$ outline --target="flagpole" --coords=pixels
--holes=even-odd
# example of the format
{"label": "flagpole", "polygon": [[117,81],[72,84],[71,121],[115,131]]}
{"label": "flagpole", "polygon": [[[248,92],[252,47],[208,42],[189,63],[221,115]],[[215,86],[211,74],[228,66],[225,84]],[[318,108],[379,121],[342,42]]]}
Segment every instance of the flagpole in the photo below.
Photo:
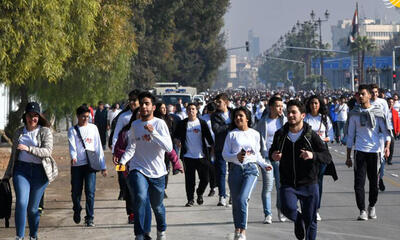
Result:
{"label": "flagpole", "polygon": [[[361,72],[362,67],[360,66],[361,60],[360,49],[358,49],[357,54],[358,52],[358,57],[357,70],[359,77],[358,76],[359,81],[359,85],[361,84],[364,79],[364,74],[362,73]],[[358,3],[357,1],[356,3],[356,10],[357,14],[356,19],[357,17],[357,25],[356,38],[355,38],[356,40],[358,36],[359,38],[359,28],[360,24],[359,20]]]}

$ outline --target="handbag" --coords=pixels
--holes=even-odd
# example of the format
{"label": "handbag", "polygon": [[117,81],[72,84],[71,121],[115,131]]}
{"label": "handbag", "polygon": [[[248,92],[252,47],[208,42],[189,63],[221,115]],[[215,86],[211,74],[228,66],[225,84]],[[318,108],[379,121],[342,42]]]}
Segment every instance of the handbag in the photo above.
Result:
{"label": "handbag", "polygon": [[4,178],[1,180],[0,178],[0,219],[4,218],[5,220],[5,227],[9,229],[9,220],[11,215],[12,203],[12,193],[9,181],[9,180]]}
{"label": "handbag", "polygon": [[74,127],[77,132],[77,134],[80,139],[85,150],[86,155],[88,162],[89,167],[94,171],[98,171],[103,170],[102,167],[100,160],[100,158],[96,151],[93,151],[86,149],[86,147],[80,132],[78,127],[76,124]]}

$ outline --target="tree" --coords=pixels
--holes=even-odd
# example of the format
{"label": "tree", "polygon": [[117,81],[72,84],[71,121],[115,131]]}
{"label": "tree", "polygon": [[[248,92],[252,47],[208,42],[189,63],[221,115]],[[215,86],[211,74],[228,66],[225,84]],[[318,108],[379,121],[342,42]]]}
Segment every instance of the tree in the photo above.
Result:
{"label": "tree", "polygon": [[372,41],[366,36],[359,36],[351,46],[350,52],[354,55],[356,54],[360,54],[359,57],[359,64],[360,80],[359,78],[360,83],[362,83],[364,79],[364,66],[365,54],[376,49],[376,46],[373,41]]}

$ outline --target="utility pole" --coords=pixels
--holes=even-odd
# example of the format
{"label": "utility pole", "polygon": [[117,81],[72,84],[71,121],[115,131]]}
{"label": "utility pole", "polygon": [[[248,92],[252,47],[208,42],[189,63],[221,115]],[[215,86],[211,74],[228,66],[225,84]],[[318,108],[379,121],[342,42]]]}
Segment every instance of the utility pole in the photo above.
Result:
{"label": "utility pole", "polygon": [[[316,16],[313,10],[312,10],[311,14],[310,12],[311,20],[318,25],[319,29],[319,48],[321,49],[323,48],[322,39],[322,27],[321,29],[322,22],[327,22],[330,14],[329,13],[327,9],[324,14],[325,18],[325,20],[322,20],[319,16],[317,20],[315,20],[315,18]],[[321,91],[323,91],[323,74],[324,70],[323,65],[323,54],[324,53],[320,52],[320,77]]]}

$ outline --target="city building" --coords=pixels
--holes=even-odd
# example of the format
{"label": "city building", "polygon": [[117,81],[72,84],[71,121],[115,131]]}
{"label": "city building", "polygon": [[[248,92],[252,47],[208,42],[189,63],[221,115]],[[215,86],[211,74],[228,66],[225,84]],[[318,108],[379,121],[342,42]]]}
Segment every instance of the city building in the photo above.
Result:
{"label": "city building", "polygon": [[[370,39],[374,41],[378,48],[383,46],[386,42],[392,39],[394,34],[400,32],[400,24],[392,23],[384,23],[379,19],[362,19],[360,21],[359,32],[361,36],[366,36]],[[346,44],[351,30],[352,19],[345,19],[343,20],[339,20],[337,25],[331,26],[332,38],[332,43],[333,49],[341,49],[342,44]]]}
{"label": "city building", "polygon": [[251,31],[248,31],[248,38],[250,49],[248,54],[249,58],[253,59],[260,55],[260,38],[254,34],[253,30],[249,30]]}

